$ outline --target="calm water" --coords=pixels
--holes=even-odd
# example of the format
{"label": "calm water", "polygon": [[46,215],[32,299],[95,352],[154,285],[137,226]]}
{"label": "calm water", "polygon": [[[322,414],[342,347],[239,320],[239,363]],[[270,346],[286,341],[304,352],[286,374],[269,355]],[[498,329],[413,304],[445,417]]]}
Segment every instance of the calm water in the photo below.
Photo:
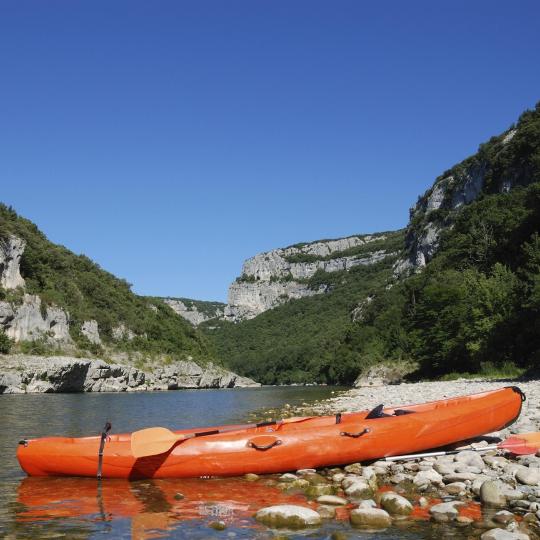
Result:
{"label": "calm water", "polygon": [[[257,525],[251,516],[259,507],[279,502],[306,503],[302,495],[285,495],[275,488],[264,485],[264,481],[249,483],[241,479],[128,481],[106,480],[100,484],[94,479],[26,478],[14,457],[19,439],[53,435],[79,436],[99,433],[107,420],[112,422],[114,432],[125,432],[156,425],[173,428],[244,422],[250,413],[290,403],[292,405],[327,397],[336,390],[328,387],[273,387],[257,389],[181,391],[161,393],[76,394],[0,396],[0,448],[3,461],[0,471],[0,538],[99,538],[103,537],[147,539],[152,538],[273,538],[273,533]],[[442,535],[425,526],[404,530],[393,529],[382,533],[369,534],[352,531],[345,521],[334,521],[315,531],[291,534],[290,538],[328,538],[337,530],[345,532],[352,538],[430,538]],[[216,531],[209,525],[218,519],[227,523],[226,531]],[[180,500],[177,493],[182,493],[185,497]]]}

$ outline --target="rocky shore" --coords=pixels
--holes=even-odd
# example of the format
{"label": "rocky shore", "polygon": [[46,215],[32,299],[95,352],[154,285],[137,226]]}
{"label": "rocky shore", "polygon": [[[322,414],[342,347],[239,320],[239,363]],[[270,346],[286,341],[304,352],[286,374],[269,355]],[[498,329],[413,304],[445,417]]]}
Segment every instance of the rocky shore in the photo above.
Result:
{"label": "rocky shore", "polygon": [[149,372],[130,365],[122,364],[111,364],[99,359],[77,358],[62,356],[47,357],[23,355],[0,355],[0,394],[87,392],[159,391],[184,389],[256,387],[261,385],[248,378],[236,374],[212,363],[202,366],[192,361],[179,361],[163,366],[155,367]]}
{"label": "rocky shore", "polygon": [[[513,433],[538,431],[540,427],[540,385],[538,381],[518,383],[527,396],[521,416],[516,423],[503,431],[489,434],[459,449],[458,454],[397,462],[379,461],[367,464],[354,463],[342,468],[299,471],[282,475],[276,485],[286,491],[302,490],[311,501],[310,508],[286,505],[264,508],[255,517],[267,526],[291,528],[318,526],[323,520],[346,516],[353,527],[370,530],[384,529],[391,526],[410,527],[421,516],[432,521],[435,527],[444,526],[453,530],[452,537],[488,540],[523,540],[540,538],[540,453],[517,457],[497,451],[482,452],[478,450]],[[372,408],[382,402],[388,405],[404,405],[483,391],[517,383],[461,380],[353,389],[335,397],[300,409],[285,408],[284,412],[291,414],[327,414]]]}

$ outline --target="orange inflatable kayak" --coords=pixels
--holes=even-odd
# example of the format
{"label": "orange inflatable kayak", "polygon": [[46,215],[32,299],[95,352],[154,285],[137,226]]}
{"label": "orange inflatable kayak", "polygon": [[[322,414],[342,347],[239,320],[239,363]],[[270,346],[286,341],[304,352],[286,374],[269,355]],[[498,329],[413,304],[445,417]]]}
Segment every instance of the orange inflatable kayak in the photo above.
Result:
{"label": "orange inflatable kayak", "polygon": [[421,404],[385,408],[381,405],[373,410],[322,417],[311,417],[246,426],[227,426],[169,432],[172,438],[163,449],[163,441],[145,440],[146,455],[137,448],[136,457],[132,445],[138,434],[116,434],[79,438],[53,437],[20,441],[16,455],[23,470],[30,476],[78,476],[120,478],[167,478],[222,476],[236,476],[248,473],[274,473],[307,468],[317,468],[422,451],[451,444],[504,428],[518,419],[525,396],[516,386],[466,396]]}

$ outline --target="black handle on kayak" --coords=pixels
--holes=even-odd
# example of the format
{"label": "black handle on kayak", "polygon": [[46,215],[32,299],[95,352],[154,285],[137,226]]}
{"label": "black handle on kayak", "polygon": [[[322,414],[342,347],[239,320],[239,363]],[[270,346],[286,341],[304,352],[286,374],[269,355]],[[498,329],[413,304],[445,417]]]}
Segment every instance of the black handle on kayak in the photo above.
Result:
{"label": "black handle on kayak", "polygon": [[275,446],[280,445],[282,444],[282,440],[277,439],[266,445],[260,444],[258,444],[252,441],[249,441],[248,445],[253,448],[257,449],[258,450],[267,450]]}
{"label": "black handle on kayak", "polygon": [[363,435],[370,432],[371,430],[368,428],[364,428],[362,431],[354,433],[352,432],[341,432],[340,434],[341,436],[345,436],[353,438],[358,438]]}

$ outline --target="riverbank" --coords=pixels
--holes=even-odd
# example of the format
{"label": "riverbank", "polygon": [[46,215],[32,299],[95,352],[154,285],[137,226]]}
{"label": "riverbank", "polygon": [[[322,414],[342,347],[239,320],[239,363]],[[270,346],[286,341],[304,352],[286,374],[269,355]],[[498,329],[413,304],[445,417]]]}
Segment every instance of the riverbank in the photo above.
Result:
{"label": "riverbank", "polygon": [[[291,486],[301,487],[320,503],[319,515],[335,514],[334,505],[348,508],[351,525],[378,530],[392,525],[407,526],[407,522],[422,513],[435,523],[458,529],[454,533],[464,538],[481,538],[485,540],[522,540],[540,538],[540,453],[516,457],[499,451],[479,452],[475,450],[513,434],[540,430],[540,381],[527,381],[517,384],[527,396],[519,419],[506,429],[480,437],[470,444],[459,447],[460,452],[454,455],[426,458],[394,463],[383,461],[367,464],[352,464],[343,468],[319,471],[318,484],[301,472],[282,476],[281,487],[286,490]],[[285,407],[282,411],[285,416],[329,414],[370,409],[381,403],[388,405],[406,405],[485,391],[516,384],[508,381],[458,380],[452,381],[355,388],[339,394],[335,397],[300,407]],[[339,497],[331,500],[330,495]]]}
{"label": "riverbank", "polygon": [[154,366],[150,372],[128,364],[108,363],[100,359],[78,358],[62,356],[0,355],[0,394],[62,393],[95,392],[161,391],[183,389],[239,388],[258,387],[259,383],[211,363],[202,366],[192,361],[173,362],[160,366]]}

